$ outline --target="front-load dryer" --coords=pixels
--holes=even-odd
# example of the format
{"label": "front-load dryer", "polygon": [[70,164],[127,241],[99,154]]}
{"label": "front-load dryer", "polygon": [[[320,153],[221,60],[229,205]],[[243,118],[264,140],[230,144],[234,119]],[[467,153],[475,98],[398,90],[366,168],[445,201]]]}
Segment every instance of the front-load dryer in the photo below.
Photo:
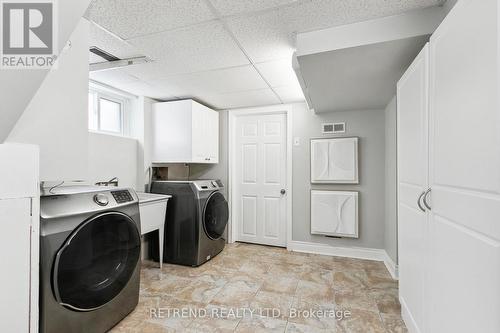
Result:
{"label": "front-load dryer", "polygon": [[137,194],[131,189],[78,188],[69,187],[57,189],[41,197],[40,254],[40,333],[82,332],[97,333],[106,332],[131,312],[138,304],[140,271],[140,220]]}
{"label": "front-load dryer", "polygon": [[[226,242],[224,235],[229,215],[228,204],[222,192],[223,186],[221,180],[197,180],[193,181],[153,181],[150,192],[160,194],[168,194],[172,196],[167,211],[164,232],[164,247],[163,262],[192,266],[199,266],[212,258],[222,251]],[[158,242],[152,238],[150,252],[153,259],[158,260]]]}

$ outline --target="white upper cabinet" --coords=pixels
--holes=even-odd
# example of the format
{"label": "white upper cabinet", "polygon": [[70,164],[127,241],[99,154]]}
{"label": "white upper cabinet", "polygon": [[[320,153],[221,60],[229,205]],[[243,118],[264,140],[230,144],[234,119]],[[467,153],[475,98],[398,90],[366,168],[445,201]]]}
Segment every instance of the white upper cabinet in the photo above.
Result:
{"label": "white upper cabinet", "polygon": [[153,109],[152,125],[153,133],[153,163],[207,163],[211,164],[218,163],[219,149],[219,113],[207,107],[192,100],[177,101],[160,103],[154,104]]}

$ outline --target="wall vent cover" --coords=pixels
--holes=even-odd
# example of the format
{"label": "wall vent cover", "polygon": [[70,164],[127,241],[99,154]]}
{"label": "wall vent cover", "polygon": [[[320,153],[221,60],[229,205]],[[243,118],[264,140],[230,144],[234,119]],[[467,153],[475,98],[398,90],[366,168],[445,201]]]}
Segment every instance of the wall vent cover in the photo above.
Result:
{"label": "wall vent cover", "polygon": [[341,123],[323,123],[322,126],[322,133],[325,134],[330,134],[345,133],[345,122]]}

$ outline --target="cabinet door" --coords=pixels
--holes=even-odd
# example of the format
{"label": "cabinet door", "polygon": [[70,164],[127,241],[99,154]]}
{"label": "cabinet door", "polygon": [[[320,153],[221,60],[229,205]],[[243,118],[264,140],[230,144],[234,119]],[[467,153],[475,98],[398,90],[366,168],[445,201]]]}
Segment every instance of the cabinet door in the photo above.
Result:
{"label": "cabinet door", "polygon": [[0,276],[0,293],[2,300],[0,303],[0,332],[28,332],[30,320],[30,284],[31,228],[31,218],[30,214],[31,206],[31,199],[27,198],[17,199],[0,200],[0,226],[2,231],[0,233],[0,264],[3,268],[3,272]]}
{"label": "cabinet door", "polygon": [[400,291],[400,298],[403,316],[411,332],[424,332],[425,285],[424,285],[426,265],[425,261],[426,251],[427,223],[427,214],[417,201],[428,187],[428,78],[429,48],[427,44],[399,82],[397,87],[398,139],[398,243]]}
{"label": "cabinet door", "polygon": [[208,150],[207,139],[207,112],[202,105],[196,103],[192,103],[192,162],[199,163],[206,163],[208,155],[207,148]]}
{"label": "cabinet door", "polygon": [[210,163],[218,163],[219,155],[219,114],[217,111],[209,110],[208,115],[210,120],[208,121],[209,125],[209,131],[208,135],[210,139],[209,144],[209,155]]}
{"label": "cabinet door", "polygon": [[499,92],[499,0],[460,0],[431,38],[430,111],[430,184],[432,191],[430,199],[432,208],[429,229],[430,254],[429,259],[429,298],[426,302],[428,310],[429,328],[426,332],[436,333],[447,332],[476,332],[487,333],[500,332],[500,222],[500,117]]}

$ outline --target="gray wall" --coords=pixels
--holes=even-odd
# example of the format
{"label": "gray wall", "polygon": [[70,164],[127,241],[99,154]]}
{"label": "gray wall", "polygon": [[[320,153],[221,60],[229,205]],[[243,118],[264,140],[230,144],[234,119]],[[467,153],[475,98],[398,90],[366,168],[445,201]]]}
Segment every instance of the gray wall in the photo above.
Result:
{"label": "gray wall", "polygon": [[396,263],[398,259],[397,248],[397,141],[396,137],[397,133],[397,124],[396,120],[397,114],[397,108],[396,97],[394,97],[388,105],[385,111],[385,196],[385,249],[392,260]]}
{"label": "gray wall", "polygon": [[[300,146],[293,146],[293,240],[327,244],[334,246],[353,247],[362,247],[384,249],[385,207],[385,123],[384,110],[351,111],[317,114],[307,109],[306,104],[294,104],[292,112],[293,122],[293,138],[300,138]],[[325,122],[346,122],[346,133],[342,136],[356,136],[360,137],[359,146],[359,159],[360,185],[310,185],[310,151],[309,142],[311,138],[323,137],[320,125]],[[359,239],[339,239],[310,234],[310,189],[350,190],[359,191]]]}

